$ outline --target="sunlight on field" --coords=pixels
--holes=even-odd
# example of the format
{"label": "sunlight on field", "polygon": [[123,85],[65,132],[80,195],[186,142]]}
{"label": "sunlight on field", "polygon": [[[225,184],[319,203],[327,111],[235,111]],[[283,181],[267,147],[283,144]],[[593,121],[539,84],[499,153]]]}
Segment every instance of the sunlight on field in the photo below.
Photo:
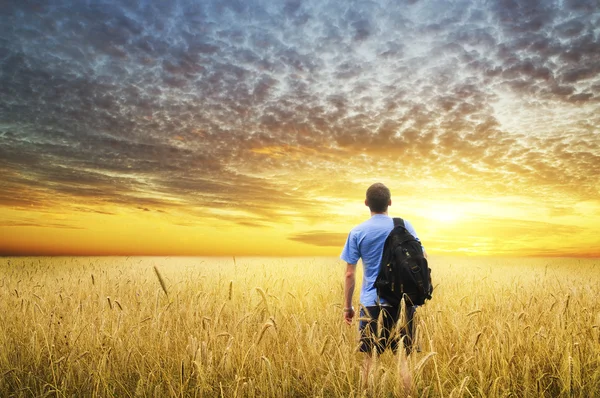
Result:
{"label": "sunlight on field", "polygon": [[[335,258],[6,258],[0,259],[0,396],[176,396],[271,397],[304,396],[343,397],[360,396],[361,356],[354,352],[358,338],[357,327],[343,325],[341,313],[343,264]],[[433,301],[418,310],[418,341],[421,351],[411,354],[405,367],[399,357],[386,353],[380,359],[370,381],[373,396],[456,397],[485,396],[593,396],[600,391],[600,311],[599,260],[435,258],[431,260],[435,288]],[[402,380],[411,381],[408,390]]]}

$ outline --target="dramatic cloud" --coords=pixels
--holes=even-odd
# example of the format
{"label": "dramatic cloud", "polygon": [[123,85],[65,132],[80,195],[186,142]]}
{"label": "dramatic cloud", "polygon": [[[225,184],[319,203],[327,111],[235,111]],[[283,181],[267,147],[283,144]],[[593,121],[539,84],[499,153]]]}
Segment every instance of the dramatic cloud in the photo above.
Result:
{"label": "dramatic cloud", "polygon": [[328,232],[324,231],[309,231],[311,232],[302,233],[291,236],[289,239],[301,242],[318,246],[329,246],[338,248],[343,247],[347,234],[335,233]]}
{"label": "dramatic cloud", "polygon": [[[424,184],[435,181],[428,191],[433,195],[479,190],[488,195],[540,195],[558,200],[568,194],[574,200],[591,200],[599,196],[600,154],[600,14],[596,0],[543,1],[538,4],[523,0],[471,1],[453,0],[389,1],[190,1],[6,1],[0,10],[0,208],[104,212],[113,205],[152,211],[189,213],[191,218],[181,224],[194,225],[194,218],[216,217],[253,228],[301,220],[309,224],[324,218],[335,219],[330,209],[357,190],[363,192],[369,177]],[[290,235],[290,239],[320,245],[337,245],[340,237],[315,231]]]}

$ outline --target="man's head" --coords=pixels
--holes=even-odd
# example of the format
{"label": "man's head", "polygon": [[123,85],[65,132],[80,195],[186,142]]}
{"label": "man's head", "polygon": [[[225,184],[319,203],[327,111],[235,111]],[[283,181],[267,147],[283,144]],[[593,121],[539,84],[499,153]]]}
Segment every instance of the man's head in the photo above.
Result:
{"label": "man's head", "polygon": [[365,205],[367,205],[372,213],[383,213],[387,212],[388,206],[391,205],[391,195],[390,191],[384,184],[380,183],[376,183],[367,188],[366,196]]}

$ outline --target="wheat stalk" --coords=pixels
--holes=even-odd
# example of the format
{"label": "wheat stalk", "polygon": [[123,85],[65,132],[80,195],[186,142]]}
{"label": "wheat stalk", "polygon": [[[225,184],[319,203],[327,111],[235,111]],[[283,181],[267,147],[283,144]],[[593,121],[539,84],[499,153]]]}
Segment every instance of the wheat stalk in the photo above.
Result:
{"label": "wheat stalk", "polygon": [[437,352],[430,352],[430,353],[420,360],[418,364],[416,365],[414,370],[416,374],[421,372],[421,370],[430,359],[436,355],[437,355]]}
{"label": "wheat stalk", "polygon": [[156,266],[153,266],[154,270],[159,282],[162,289],[167,297],[168,297],[168,293],[165,282],[164,281],[161,275]]}
{"label": "wheat stalk", "polygon": [[261,330],[257,340],[256,343],[258,345],[262,339],[265,333],[268,328],[273,327],[273,324],[270,322],[266,322],[263,326]]}

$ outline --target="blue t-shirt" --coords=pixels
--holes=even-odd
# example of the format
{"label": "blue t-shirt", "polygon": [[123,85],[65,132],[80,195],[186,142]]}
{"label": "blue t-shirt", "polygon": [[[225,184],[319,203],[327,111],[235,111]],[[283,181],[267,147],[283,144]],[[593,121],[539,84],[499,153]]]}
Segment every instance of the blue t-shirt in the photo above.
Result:
{"label": "blue t-shirt", "polygon": [[[369,219],[355,227],[350,232],[340,258],[348,264],[356,265],[361,258],[364,272],[360,297],[360,303],[364,306],[373,306],[377,304],[377,292],[373,285],[376,279],[379,269],[384,244],[387,237],[393,228],[393,219],[387,215],[381,214],[375,214]],[[406,229],[418,240],[414,227],[406,220],[404,221]]]}

